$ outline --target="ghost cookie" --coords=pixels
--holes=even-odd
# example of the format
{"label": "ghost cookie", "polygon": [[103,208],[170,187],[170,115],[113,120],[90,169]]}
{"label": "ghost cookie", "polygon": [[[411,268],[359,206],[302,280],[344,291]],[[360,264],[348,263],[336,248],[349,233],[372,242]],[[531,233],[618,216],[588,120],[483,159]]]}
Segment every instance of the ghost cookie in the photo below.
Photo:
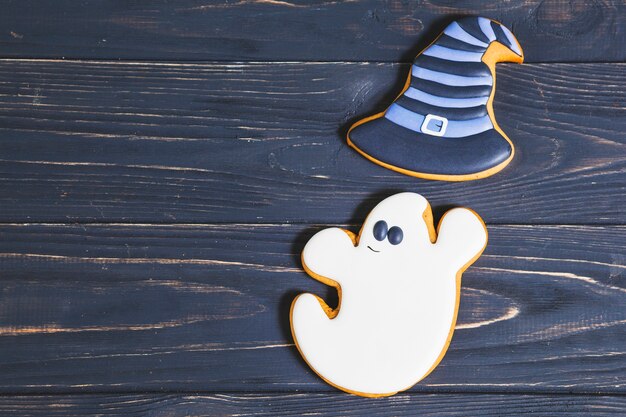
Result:
{"label": "ghost cookie", "polygon": [[339,306],[333,310],[320,298],[312,294],[300,294],[292,303],[290,315],[292,333],[296,346],[307,363],[326,382],[349,393],[370,397],[388,396],[409,388],[428,375],[442,359],[449,345],[455,325],[460,297],[461,273],[479,257],[487,243],[487,231],[480,217],[470,209],[456,208],[445,213],[435,233],[430,207],[426,199],[416,193],[400,193],[383,200],[370,213],[358,236],[340,228],[331,228],[320,231],[309,240],[302,253],[303,266],[310,276],[337,289],[339,296]]}
{"label": "ghost cookie", "polygon": [[500,171],[511,161],[514,155],[513,143],[497,124],[493,110],[496,75],[495,67],[498,62],[523,62],[522,48],[511,31],[500,23],[481,17],[465,17],[450,24],[438,38],[415,58],[403,90],[387,110],[361,120],[352,126],[347,135],[348,144],[368,159],[391,170],[426,179],[453,181],[473,180],[490,176]]}

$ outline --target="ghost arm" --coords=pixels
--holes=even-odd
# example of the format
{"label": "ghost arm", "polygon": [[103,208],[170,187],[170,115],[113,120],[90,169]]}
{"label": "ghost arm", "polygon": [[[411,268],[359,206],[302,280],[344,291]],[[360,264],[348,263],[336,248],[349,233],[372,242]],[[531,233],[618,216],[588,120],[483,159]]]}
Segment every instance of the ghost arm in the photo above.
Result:
{"label": "ghost arm", "polygon": [[443,256],[447,261],[451,267],[458,271],[466,268],[478,258],[486,246],[488,237],[486,228],[482,220],[474,211],[464,208],[455,208],[445,213],[440,223],[436,242],[437,250],[443,252]]}
{"label": "ghost arm", "polygon": [[353,253],[355,236],[351,232],[338,228],[329,228],[321,231],[314,235],[307,243],[302,253],[302,262],[305,269],[312,277],[328,285],[335,286],[335,283],[342,284],[338,281],[345,275],[351,254]]}

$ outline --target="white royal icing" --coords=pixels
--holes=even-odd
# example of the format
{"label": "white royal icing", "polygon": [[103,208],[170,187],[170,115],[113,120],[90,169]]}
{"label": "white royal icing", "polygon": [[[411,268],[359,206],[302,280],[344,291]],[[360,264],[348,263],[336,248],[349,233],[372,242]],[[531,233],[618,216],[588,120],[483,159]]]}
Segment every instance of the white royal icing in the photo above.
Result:
{"label": "white royal icing", "polygon": [[[337,316],[331,320],[313,294],[301,294],[293,302],[291,316],[292,332],[298,348],[309,365],[326,381],[346,391],[363,395],[388,395],[410,388],[430,372],[447,348],[456,318],[460,280],[455,277],[479,256],[487,243],[487,232],[481,219],[472,210],[457,208],[448,211],[442,219],[436,243],[431,242],[424,214],[430,212],[426,199],[415,193],[400,193],[385,199],[374,208],[366,220],[356,247],[347,232],[337,228],[324,229],[310,239],[303,251],[302,258],[305,268],[322,281],[332,280],[340,286],[340,306]],[[403,230],[402,242],[393,246],[388,239],[379,242],[373,235],[374,224],[382,220],[390,227],[397,226]]]}

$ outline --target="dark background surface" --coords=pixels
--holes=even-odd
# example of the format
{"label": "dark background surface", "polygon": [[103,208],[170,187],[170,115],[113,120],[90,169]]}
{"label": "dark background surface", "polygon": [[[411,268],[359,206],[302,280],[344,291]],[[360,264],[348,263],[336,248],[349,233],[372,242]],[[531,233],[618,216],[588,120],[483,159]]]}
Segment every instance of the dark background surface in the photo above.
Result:
{"label": "dark background surface", "polygon": [[[499,416],[503,415],[618,416],[626,414],[626,48],[626,8],[621,1],[580,0],[508,1],[334,1],[236,0],[211,2],[191,1],[11,1],[3,3],[0,18],[0,275],[0,414],[16,416],[107,415],[115,416],[254,415]],[[317,378],[299,357],[289,334],[288,309],[295,294],[310,290],[336,303],[336,294],[303,273],[298,257],[306,240],[319,229],[337,224],[355,231],[376,202],[397,191],[418,191],[430,200],[437,218],[454,205],[469,205],[485,218],[491,238],[484,255],[464,275],[459,322],[447,356],[433,373],[409,391],[387,399],[363,399],[338,392]],[[500,125],[516,144],[517,155],[509,167],[489,179],[464,183],[431,182],[403,176],[372,164],[346,147],[344,135],[351,122],[385,108],[403,85],[411,58],[455,17],[472,14],[498,19],[514,31],[526,53],[526,64],[499,64],[495,111]]]}

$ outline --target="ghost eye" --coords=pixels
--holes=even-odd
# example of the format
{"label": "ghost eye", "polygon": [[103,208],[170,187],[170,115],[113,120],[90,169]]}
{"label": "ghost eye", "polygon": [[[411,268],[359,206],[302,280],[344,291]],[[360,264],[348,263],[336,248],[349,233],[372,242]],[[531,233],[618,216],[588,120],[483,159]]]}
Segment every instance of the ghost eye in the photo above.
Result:
{"label": "ghost eye", "polygon": [[397,245],[401,243],[403,239],[403,232],[401,228],[397,226],[392,226],[388,231],[387,237],[389,241],[392,245]]}
{"label": "ghost eye", "polygon": [[376,240],[381,241],[383,241],[387,236],[388,230],[388,226],[386,222],[381,220],[381,221],[376,222],[373,228],[373,234]]}

